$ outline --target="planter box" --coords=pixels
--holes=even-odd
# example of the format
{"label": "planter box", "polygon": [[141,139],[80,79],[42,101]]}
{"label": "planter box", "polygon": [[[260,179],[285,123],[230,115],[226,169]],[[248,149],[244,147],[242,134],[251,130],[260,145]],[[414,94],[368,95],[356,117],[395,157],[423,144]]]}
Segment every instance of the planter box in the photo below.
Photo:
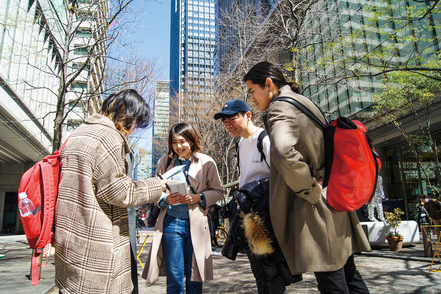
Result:
{"label": "planter box", "polygon": [[[380,221],[376,222],[359,222],[364,228],[368,235],[368,239],[371,245],[383,245],[388,243],[386,239],[386,234],[391,228]],[[407,221],[403,220],[400,225],[398,230],[400,234],[404,236],[403,244],[415,243],[420,241],[420,235],[417,222],[415,221]]]}

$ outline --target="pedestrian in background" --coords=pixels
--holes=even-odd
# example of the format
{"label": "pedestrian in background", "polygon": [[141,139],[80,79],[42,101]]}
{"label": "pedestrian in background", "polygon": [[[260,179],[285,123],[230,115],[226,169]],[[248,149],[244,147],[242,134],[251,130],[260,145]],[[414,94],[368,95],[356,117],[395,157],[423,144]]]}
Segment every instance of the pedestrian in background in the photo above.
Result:
{"label": "pedestrian in background", "polygon": [[370,251],[369,243],[363,231],[355,212],[339,212],[332,209],[326,204],[326,190],[322,186],[325,172],[324,168],[325,158],[323,129],[292,104],[281,101],[276,101],[276,97],[292,97],[308,108],[318,117],[322,117],[321,113],[312,102],[298,93],[298,85],[287,83],[281,69],[268,62],[261,62],[252,67],[244,77],[250,99],[264,115],[263,119],[271,141],[271,165],[269,207],[274,232],[292,273],[314,272],[318,283],[318,288],[321,293],[369,293],[365,284],[354,263],[353,252]]}
{"label": "pedestrian in background", "polygon": [[214,251],[215,248],[220,247],[218,243],[216,235],[216,231],[219,226],[219,222],[220,220],[219,213],[220,207],[218,204],[214,204],[208,207],[208,212],[210,216],[212,223],[211,240],[212,250]]}
{"label": "pedestrian in background", "polygon": [[55,217],[55,282],[61,293],[132,293],[133,286],[131,278],[131,258],[127,208],[157,201],[165,187],[165,181],[153,178],[142,181],[133,181],[128,174],[128,163],[125,155],[131,151],[126,137],[136,129],[148,127],[151,117],[149,106],[135,90],[124,90],[108,96],[103,102],[100,113],[95,113],[73,132],[60,156],[61,164],[60,182]]}
{"label": "pedestrian in background", "polygon": [[435,198],[429,199],[425,195],[421,195],[420,200],[423,204],[425,209],[426,209],[432,221],[433,225],[439,225],[433,229],[437,237],[438,240],[440,236],[441,226],[441,205],[439,201]]}
{"label": "pedestrian in background", "polygon": [[[202,282],[213,279],[213,268],[210,232],[206,208],[221,199],[224,193],[224,189],[218,173],[217,166],[212,158],[200,152],[202,148],[199,137],[196,131],[190,124],[180,123],[170,128],[168,141],[169,151],[157,163],[157,174],[161,175],[175,166],[184,165],[184,177],[179,180],[188,182],[188,195],[180,195],[176,193],[163,195],[159,202],[160,211],[156,223],[150,251],[143,273],[147,286],[154,284],[160,275],[167,275],[167,293],[184,293],[184,289],[186,294],[202,293]],[[184,274],[186,278],[184,286]]]}

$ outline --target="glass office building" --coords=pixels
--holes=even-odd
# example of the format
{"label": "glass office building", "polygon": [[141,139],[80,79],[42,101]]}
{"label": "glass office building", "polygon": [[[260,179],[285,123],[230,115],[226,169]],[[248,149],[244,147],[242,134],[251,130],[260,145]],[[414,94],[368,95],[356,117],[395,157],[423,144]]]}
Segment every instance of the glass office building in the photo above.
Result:
{"label": "glass office building", "polygon": [[[215,0],[205,0],[201,1],[187,0],[172,0],[171,7],[170,69],[170,97],[177,103],[172,103],[172,114],[181,117],[185,112],[185,108],[182,103],[185,98],[187,105],[193,105],[213,98],[213,83],[214,77],[213,55],[215,47],[215,16],[216,18]],[[178,101],[175,100],[179,97]]]}
{"label": "glass office building", "polygon": [[[424,194],[430,197],[433,192],[428,185],[423,170],[429,171],[428,177],[433,185],[437,180],[436,170],[429,167],[433,162],[434,155],[428,147],[423,145],[418,146],[422,164],[419,166],[408,145],[398,130],[392,125],[386,125],[380,120],[373,119],[371,113],[375,93],[382,89],[384,74],[376,75],[381,71],[380,62],[387,63],[388,68],[419,67],[425,60],[436,59],[435,52],[440,52],[438,38],[441,32],[440,26],[441,16],[436,9],[427,12],[423,18],[410,21],[405,17],[410,17],[411,6],[420,5],[423,10],[431,2],[364,0],[337,1],[319,1],[315,8],[315,13],[311,13],[306,26],[310,32],[321,32],[313,35],[308,48],[298,60],[298,79],[303,89],[303,94],[315,102],[333,119],[339,116],[344,116],[364,122],[368,128],[368,133],[381,157],[383,166],[381,172],[384,180],[385,194],[393,206],[399,206],[406,211],[406,219],[413,219],[415,205],[420,195]],[[440,105],[436,105],[432,110],[431,130],[437,144],[441,137]],[[400,119],[404,129],[409,132],[418,132],[417,122],[410,116],[404,116]],[[326,84],[326,78],[332,79],[336,77],[341,79],[337,82]],[[345,78],[350,71],[357,73],[359,77]],[[335,40],[342,40],[341,44],[336,44]],[[381,15],[381,11],[388,11]],[[336,36],[343,38],[332,38]]]}

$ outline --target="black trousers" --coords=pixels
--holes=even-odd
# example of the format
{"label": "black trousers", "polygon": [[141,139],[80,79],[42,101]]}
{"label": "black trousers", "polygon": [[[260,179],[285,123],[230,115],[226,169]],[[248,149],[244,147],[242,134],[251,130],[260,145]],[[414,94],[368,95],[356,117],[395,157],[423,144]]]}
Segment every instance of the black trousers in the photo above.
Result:
{"label": "black trousers", "polygon": [[336,271],[324,272],[315,272],[316,279],[318,283],[318,290],[323,294],[350,294],[368,294],[369,291],[360,274],[356,268],[353,255],[351,255],[348,259],[344,267]]}
{"label": "black trousers", "polygon": [[247,254],[251,267],[251,269],[256,280],[256,285],[258,289],[258,294],[280,294],[285,293],[286,287],[283,278],[279,274],[277,268],[277,264],[274,259],[272,254],[268,256],[259,258],[254,255],[247,250]]}

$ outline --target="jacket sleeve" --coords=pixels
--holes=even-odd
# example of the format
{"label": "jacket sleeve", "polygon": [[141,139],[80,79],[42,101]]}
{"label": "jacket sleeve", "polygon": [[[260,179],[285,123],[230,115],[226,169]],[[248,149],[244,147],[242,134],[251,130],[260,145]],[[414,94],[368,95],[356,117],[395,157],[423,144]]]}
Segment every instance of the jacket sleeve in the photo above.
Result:
{"label": "jacket sleeve", "polygon": [[207,207],[210,206],[220,200],[224,194],[224,189],[218,173],[217,167],[214,161],[212,160],[204,162],[203,169],[206,169],[206,184],[207,190],[203,191],[198,191],[204,193],[206,199],[206,203]]}
{"label": "jacket sleeve", "polygon": [[97,157],[96,165],[93,172],[93,182],[95,186],[96,197],[111,205],[122,207],[130,207],[140,205],[157,201],[161,195],[162,188],[160,180],[155,178],[139,181],[133,181],[126,173],[125,146],[121,139],[109,136],[103,142],[99,144],[95,153]]}
{"label": "jacket sleeve", "polygon": [[[286,183],[295,194],[314,205],[320,199],[322,190],[316,179],[312,177],[308,163],[304,161],[304,156],[294,147],[299,143],[300,133],[301,131],[298,119],[295,112],[295,107],[282,102],[278,103],[277,102],[270,105],[271,108],[268,114],[268,123],[271,145],[271,156],[272,168],[276,168]],[[288,111],[287,107],[291,108]]]}

